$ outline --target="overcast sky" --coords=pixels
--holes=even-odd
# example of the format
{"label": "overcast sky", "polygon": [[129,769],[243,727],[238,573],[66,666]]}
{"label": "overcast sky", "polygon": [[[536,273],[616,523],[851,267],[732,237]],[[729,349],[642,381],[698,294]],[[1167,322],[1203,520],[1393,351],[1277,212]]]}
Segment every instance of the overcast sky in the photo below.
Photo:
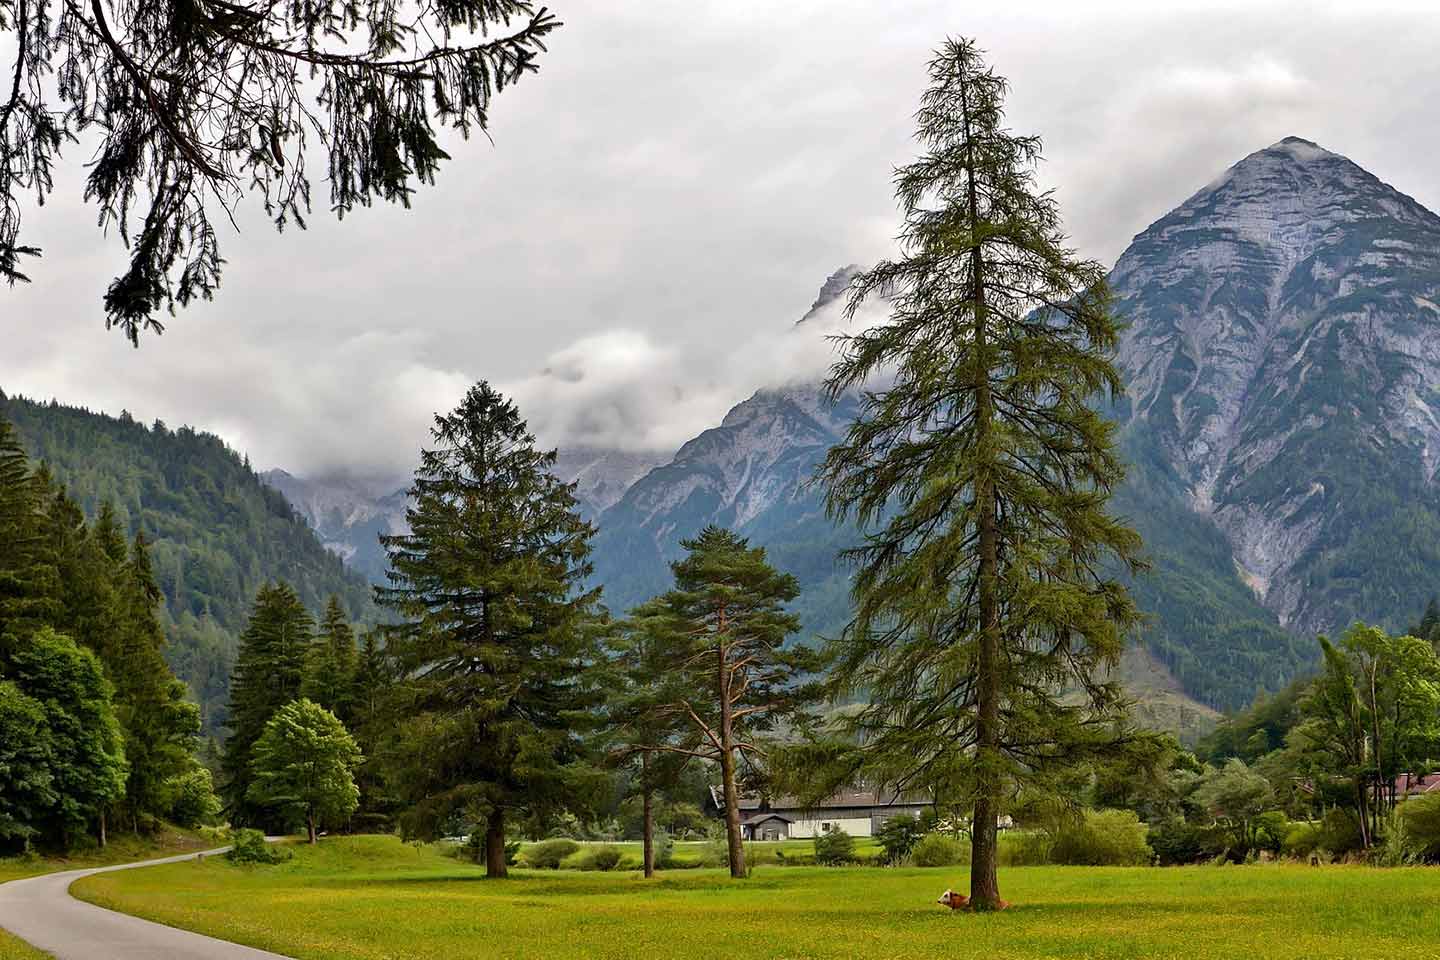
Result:
{"label": "overcast sky", "polygon": [[137,351],[103,325],[100,297],[125,257],[117,240],[98,233],[72,167],[49,205],[28,217],[28,240],[45,248],[29,286],[0,290],[0,389],[216,431],[257,463],[311,476],[346,474],[388,484],[409,472],[433,411],[452,407],[476,378],[512,391],[546,442],[674,449],[759,386],[820,370],[827,349],[794,325],[834,268],[886,255],[897,227],[890,170],[911,156],[912,117],[930,51],[948,34],[976,36],[1011,83],[1010,125],[1045,137],[1044,181],[1055,188],[1080,251],[1110,264],[1133,236],[1244,155],[1295,134],[1347,156],[1433,209],[1440,209],[1439,6],[1433,0],[1328,2],[1022,2],[985,5],[936,0],[554,0],[563,21],[540,72],[496,101],[490,142],[459,144],[436,186],[422,191],[411,210],[367,209],[338,224],[317,213],[309,231],[277,235],[252,215],[221,242],[229,263],[217,302],[185,311]]}

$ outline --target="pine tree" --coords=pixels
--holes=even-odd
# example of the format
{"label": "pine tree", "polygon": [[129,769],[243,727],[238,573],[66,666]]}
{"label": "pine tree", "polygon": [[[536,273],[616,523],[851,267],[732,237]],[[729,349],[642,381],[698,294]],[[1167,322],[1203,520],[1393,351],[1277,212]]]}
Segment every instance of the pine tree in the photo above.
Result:
{"label": "pine tree", "polygon": [[[1042,784],[1048,770],[1112,746],[1122,713],[1118,687],[1097,679],[1102,666],[1114,664],[1137,613],[1114,569],[1138,570],[1139,536],[1106,512],[1108,496],[1123,476],[1111,424],[1092,405],[1101,395],[1121,392],[1120,378],[1111,360],[1119,336],[1102,267],[1066,249],[1054,198],[1034,187],[1039,138],[1012,134],[1002,123],[1007,82],[987,68],[972,41],[948,41],[930,65],[930,82],[916,117],[923,156],[896,172],[897,196],[905,216],[902,259],[883,262],[856,279],[849,315],[872,294],[890,298],[892,321],[849,338],[827,384],[832,398],[872,383],[860,417],[820,470],[832,516],[857,519],[868,536],[848,557],[857,564],[854,617],[836,644],[838,693],[867,691],[870,704],[851,718],[850,729],[864,744],[862,771],[875,778],[934,789],[941,797],[973,803],[971,902],[982,911],[1001,904],[996,873],[997,817],[1009,783]],[[1083,703],[1061,698],[1071,688]]]}
{"label": "pine tree", "polygon": [[410,491],[409,534],[382,538],[389,554],[392,586],[377,588],[378,600],[403,621],[387,631],[387,644],[402,677],[396,714],[405,718],[391,760],[412,807],[405,820],[409,832],[432,836],[451,815],[464,814],[484,820],[487,876],[504,876],[506,823],[522,817],[540,825],[562,810],[584,809],[592,795],[603,789],[605,778],[587,762],[582,733],[593,725],[595,638],[588,628],[599,591],[583,589],[593,528],[578,517],[572,489],[554,477],[555,452],[539,452],[515,406],[483,382],[470,389],[457,410],[435,418],[433,449],[424,450]]}
{"label": "pine tree", "polygon": [[386,790],[381,760],[376,757],[377,745],[387,732],[387,707],[391,701],[395,675],[390,659],[379,643],[379,630],[371,628],[364,633],[357,658],[349,699],[353,733],[364,758],[356,774],[356,782],[360,792],[359,808],[354,821],[360,829],[390,828],[398,806],[398,800]]}
{"label": "pine tree", "polygon": [[242,634],[232,680],[228,722],[231,732],[225,744],[223,793],[233,824],[250,825],[264,822],[264,811],[246,799],[252,779],[251,758],[253,748],[271,717],[284,705],[299,698],[305,658],[314,638],[314,620],[291,586],[282,582],[265,585],[257,594],[248,625]]}
{"label": "pine tree", "polygon": [[318,634],[307,656],[301,687],[301,695],[333,713],[347,726],[353,723],[352,704],[357,664],[357,655],[354,634],[337,597],[332,596],[329,600]]}
{"label": "pine tree", "polygon": [[795,577],[777,572],[766,560],[764,548],[754,548],[731,532],[710,525],[694,539],[681,541],[688,555],[672,565],[676,588],[632,611],[631,630],[640,635],[644,658],[637,669],[666,678],[651,694],[660,715],[649,723],[665,734],[664,718],[677,716],[689,721],[691,736],[678,743],[668,737],[651,744],[658,749],[716,761],[721,771],[730,871],[737,879],[746,875],[739,809],[739,765],[754,762],[763,750],[759,739],[783,719],[795,719],[819,692],[803,679],[819,666],[810,648],[785,641],[800,628],[800,620],[783,608],[800,594]]}

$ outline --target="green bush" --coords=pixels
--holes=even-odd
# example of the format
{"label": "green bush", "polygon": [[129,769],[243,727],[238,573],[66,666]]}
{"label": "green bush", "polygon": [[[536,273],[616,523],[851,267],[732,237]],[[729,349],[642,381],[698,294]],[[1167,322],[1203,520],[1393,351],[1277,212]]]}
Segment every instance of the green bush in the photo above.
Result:
{"label": "green bush", "polygon": [[263,832],[253,829],[241,829],[233,832],[231,840],[231,848],[225,856],[234,863],[274,864],[290,859],[291,855],[290,851],[267,843]]}
{"label": "green bush", "polygon": [[1431,863],[1440,862],[1440,794],[1430,794],[1404,801],[1399,807],[1397,819],[1403,826],[1406,850],[1419,859]]}
{"label": "green bush", "polygon": [[1022,866],[1045,865],[1052,862],[1051,857],[1054,840],[1049,833],[1039,830],[1010,831],[999,848],[1000,862],[1007,866]]}
{"label": "green bush", "polygon": [[1362,841],[1358,822],[1349,810],[1336,808],[1328,812],[1321,821],[1318,848],[1338,858],[1361,849]]}
{"label": "green bush", "polygon": [[1307,860],[1321,847],[1321,831],[1318,825],[1308,822],[1300,822],[1289,825],[1280,850],[1284,856],[1301,860]]}
{"label": "green bush", "polygon": [[619,848],[611,846],[591,846],[580,850],[563,860],[561,864],[562,868],[586,871],[611,871],[621,863],[622,853]]}
{"label": "green bush", "polygon": [[854,839],[845,831],[837,827],[831,831],[817,835],[814,839],[815,859],[820,865],[837,865],[852,862],[854,858]]}
{"label": "green bush", "polygon": [[1193,824],[1178,816],[1149,826],[1147,841],[1161,865],[1185,865],[1210,861],[1224,853],[1228,846],[1228,839],[1223,831],[1213,826]]}
{"label": "green bush", "polygon": [[568,838],[555,838],[536,843],[525,849],[522,855],[526,865],[535,869],[558,869],[564,860],[580,850],[580,844]]}
{"label": "green bush", "polygon": [[967,862],[968,850],[962,842],[948,835],[940,833],[930,833],[921,838],[916,844],[911,855],[912,862],[918,867],[942,867],[959,865]]}
{"label": "green bush", "polygon": [[1098,866],[1129,866],[1150,864],[1155,854],[1147,841],[1147,828],[1133,811],[1125,810],[1086,811],[1080,820],[1068,824],[1056,833],[1050,852],[1051,863],[1067,865]]}
{"label": "green bush", "polygon": [[924,834],[918,818],[910,815],[896,815],[885,820],[876,833],[876,838],[883,849],[885,862],[892,864],[900,863],[910,856],[915,846]]}

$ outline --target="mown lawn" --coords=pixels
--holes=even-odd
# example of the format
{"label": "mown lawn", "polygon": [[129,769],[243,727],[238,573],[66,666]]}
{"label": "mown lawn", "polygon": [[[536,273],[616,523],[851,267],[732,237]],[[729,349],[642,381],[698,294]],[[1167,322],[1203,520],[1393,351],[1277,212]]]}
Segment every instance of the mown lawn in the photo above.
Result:
{"label": "mown lawn", "polygon": [[488,882],[470,865],[384,838],[334,838],[278,867],[241,867],[214,860],[97,876],[76,884],[75,892],[89,901],[301,958],[699,958],[1025,958],[1244,958],[1434,958],[1440,933],[1440,870],[1280,866],[1177,868],[1013,868],[1002,871],[1002,887],[1017,908],[998,915],[953,914],[932,902],[946,886],[964,887],[964,870],[762,867],[747,881],[732,881],[721,871],[685,869],[648,883],[633,873],[519,872],[510,881]]}

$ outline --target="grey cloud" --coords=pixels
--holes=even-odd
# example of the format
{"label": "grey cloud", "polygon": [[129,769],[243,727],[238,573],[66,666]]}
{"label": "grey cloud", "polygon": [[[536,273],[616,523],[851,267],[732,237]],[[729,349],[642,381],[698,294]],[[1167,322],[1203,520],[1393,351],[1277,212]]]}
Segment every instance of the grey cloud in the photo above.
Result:
{"label": "grey cloud", "polygon": [[339,225],[317,212],[311,231],[274,235],[251,203],[241,213],[242,234],[222,238],[230,264],[218,302],[187,311],[136,353],[100,328],[99,296],[124,255],[115,237],[99,238],[73,168],[64,172],[52,203],[28,220],[46,253],[31,287],[0,291],[0,388],[216,430],[260,464],[311,475],[400,476],[412,465],[434,411],[452,407],[468,383],[483,377],[514,391],[538,431],[555,442],[615,443],[631,449],[674,447],[767,380],[823,371],[830,347],[821,337],[786,336],[833,269],[888,254],[896,228],[890,169],[912,155],[911,118],[930,50],[949,32],[977,36],[1013,85],[1009,119],[1015,130],[1043,132],[1049,156],[1041,177],[1055,187],[1076,245],[1088,255],[1111,262],[1133,235],[1247,153],[1294,133],[1346,154],[1431,207],[1440,207],[1440,128],[1429,122],[1440,86],[1431,48],[1440,12],[1420,3],[1040,2],[981,12],[944,0],[665,3],[661,0],[572,0],[541,72],[500,98],[489,142],[458,143],[437,187],[420,191],[413,210],[362,209]]}

